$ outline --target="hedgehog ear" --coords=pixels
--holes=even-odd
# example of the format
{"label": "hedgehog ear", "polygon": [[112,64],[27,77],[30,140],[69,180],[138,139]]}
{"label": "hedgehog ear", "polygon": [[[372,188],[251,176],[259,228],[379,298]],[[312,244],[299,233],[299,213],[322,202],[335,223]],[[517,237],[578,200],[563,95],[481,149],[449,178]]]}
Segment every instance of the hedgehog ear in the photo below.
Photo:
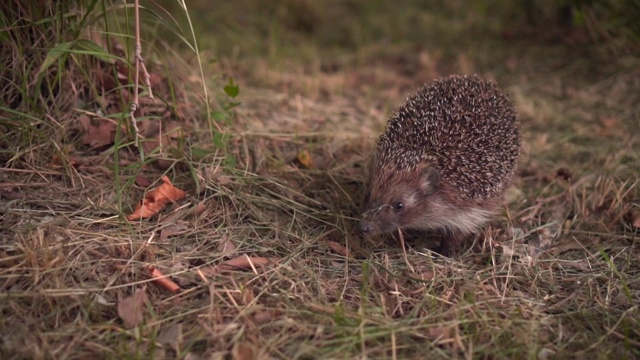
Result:
{"label": "hedgehog ear", "polygon": [[420,187],[423,192],[426,196],[431,195],[436,192],[439,188],[440,182],[440,174],[438,170],[432,166],[426,166],[422,171],[420,181]]}

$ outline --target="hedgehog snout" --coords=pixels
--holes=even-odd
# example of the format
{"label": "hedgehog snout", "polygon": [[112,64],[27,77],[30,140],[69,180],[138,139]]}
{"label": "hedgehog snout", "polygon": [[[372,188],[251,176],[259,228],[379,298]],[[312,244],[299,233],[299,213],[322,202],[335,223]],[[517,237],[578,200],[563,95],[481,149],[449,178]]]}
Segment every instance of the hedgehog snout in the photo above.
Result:
{"label": "hedgehog snout", "polygon": [[380,221],[379,214],[382,211],[387,207],[392,207],[389,205],[383,204],[385,205],[378,206],[365,211],[362,215],[362,219],[359,224],[358,229],[360,235],[365,236],[373,235],[379,232],[379,227],[377,226]]}
{"label": "hedgehog snout", "polygon": [[358,229],[360,235],[365,236],[371,235],[374,231],[373,221],[377,212],[380,209],[378,208],[368,210],[363,213],[363,217],[359,224]]}
{"label": "hedgehog snout", "polygon": [[359,228],[358,228],[360,235],[365,236],[366,236],[372,233],[373,231],[373,227],[370,223],[362,222],[359,224]]}

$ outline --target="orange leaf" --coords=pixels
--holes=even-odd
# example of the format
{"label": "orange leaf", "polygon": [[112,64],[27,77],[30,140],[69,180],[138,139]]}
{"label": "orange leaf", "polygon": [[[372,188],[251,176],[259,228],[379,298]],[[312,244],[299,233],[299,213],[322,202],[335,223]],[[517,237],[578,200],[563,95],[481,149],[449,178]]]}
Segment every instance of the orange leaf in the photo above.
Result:
{"label": "orange leaf", "polygon": [[314,163],[312,158],[307,148],[297,154],[297,160],[306,168],[315,168]]}
{"label": "orange leaf", "polygon": [[352,258],[352,257],[348,249],[344,246],[334,241],[329,240],[327,243],[328,247],[339,254],[344,256],[348,258]]}
{"label": "orange leaf", "polygon": [[148,192],[145,196],[142,202],[135,210],[135,211],[127,216],[127,220],[136,220],[142,218],[147,218],[153,216],[166,207],[167,204],[182,199],[187,193],[173,186],[168,177],[164,176],[162,177],[163,184]]}
{"label": "orange leaf", "polygon": [[143,321],[144,305],[149,301],[146,292],[146,285],[142,289],[137,289],[132,296],[119,300],[117,307],[118,316],[122,319],[126,328],[130,329],[139,325]]}
{"label": "orange leaf", "polygon": [[160,270],[153,266],[149,266],[147,270],[148,270],[152,277],[154,278],[153,282],[159,286],[173,293],[177,293],[181,290],[178,284],[173,281],[164,275],[162,273]]}

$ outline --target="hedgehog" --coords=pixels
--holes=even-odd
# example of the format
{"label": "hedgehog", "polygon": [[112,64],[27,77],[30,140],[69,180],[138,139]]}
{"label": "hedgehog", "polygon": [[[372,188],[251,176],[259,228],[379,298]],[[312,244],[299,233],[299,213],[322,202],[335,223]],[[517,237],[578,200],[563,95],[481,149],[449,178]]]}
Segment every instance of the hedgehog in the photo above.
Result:
{"label": "hedgehog", "polygon": [[369,176],[364,194],[364,208],[359,230],[364,237],[391,232],[397,230],[439,231],[444,235],[437,252],[449,256],[457,254],[467,236],[473,233],[493,216],[500,207],[502,196],[513,176],[520,151],[521,139],[519,120],[513,103],[495,84],[476,75],[450,75],[421,88],[393,113],[378,141],[369,165]]}

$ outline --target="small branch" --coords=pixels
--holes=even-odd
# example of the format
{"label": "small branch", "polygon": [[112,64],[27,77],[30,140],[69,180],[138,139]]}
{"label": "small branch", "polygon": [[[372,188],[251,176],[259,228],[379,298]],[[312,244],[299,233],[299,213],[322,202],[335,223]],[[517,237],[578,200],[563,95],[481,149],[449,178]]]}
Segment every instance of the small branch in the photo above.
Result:
{"label": "small branch", "polygon": [[135,40],[136,40],[134,57],[135,65],[134,85],[133,94],[133,100],[130,106],[130,116],[133,128],[135,132],[135,141],[136,147],[140,148],[139,144],[139,140],[141,137],[140,133],[134,113],[140,107],[139,100],[139,90],[140,70],[141,68],[144,78],[144,83],[148,90],[150,99],[155,99],[154,98],[150,82],[150,76],[146,68],[142,55],[142,51],[140,31],[139,0],[135,0]]}

